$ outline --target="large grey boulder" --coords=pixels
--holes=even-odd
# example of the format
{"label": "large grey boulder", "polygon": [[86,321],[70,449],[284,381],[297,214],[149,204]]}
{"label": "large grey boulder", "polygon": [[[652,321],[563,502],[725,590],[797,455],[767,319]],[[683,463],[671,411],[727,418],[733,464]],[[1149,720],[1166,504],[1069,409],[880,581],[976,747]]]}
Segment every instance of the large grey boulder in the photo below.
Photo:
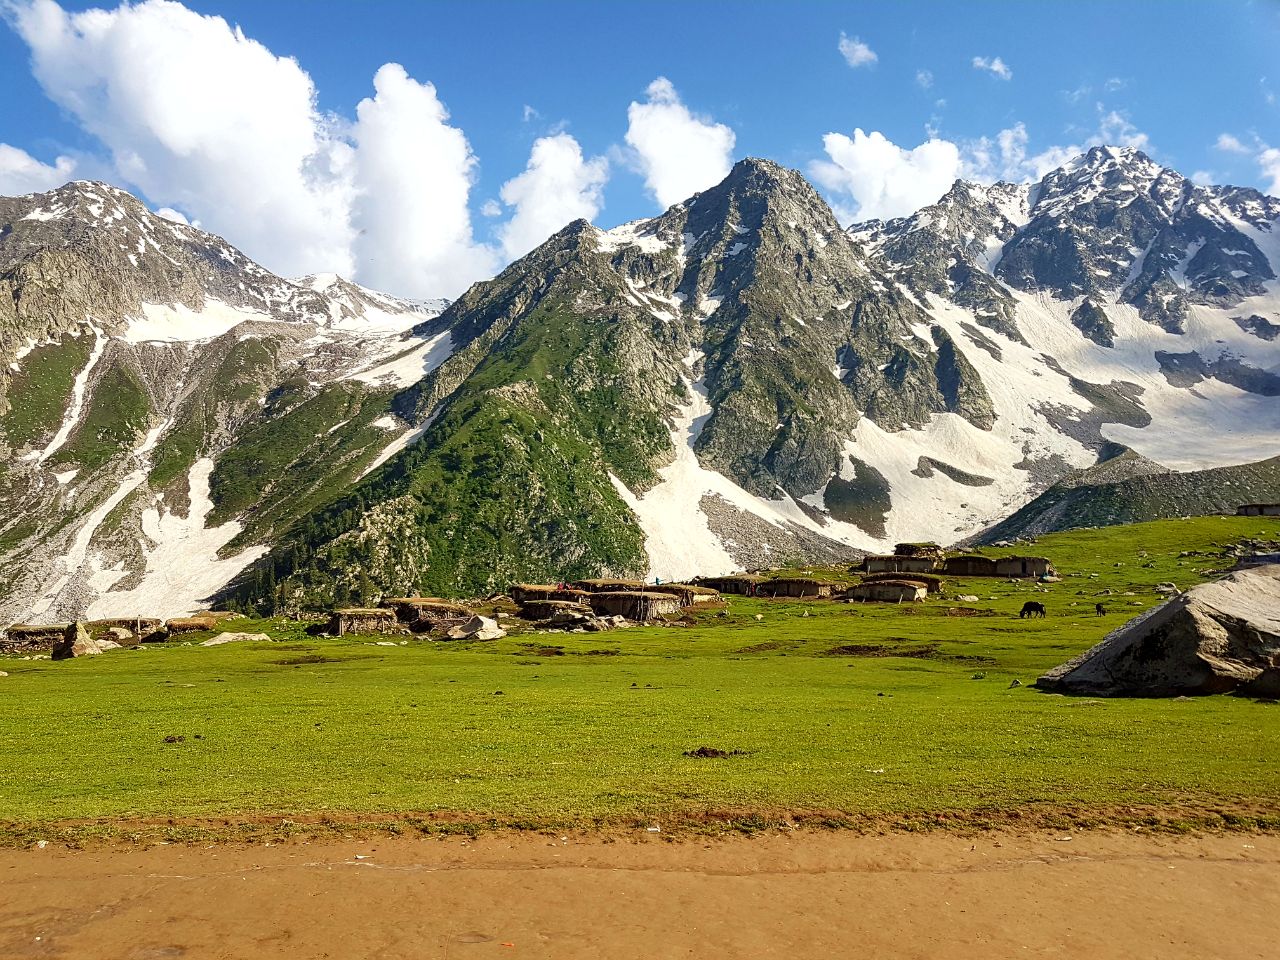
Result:
{"label": "large grey boulder", "polygon": [[446,635],[452,639],[495,640],[506,636],[506,632],[495,620],[482,616],[476,615],[465,623],[448,630]]}
{"label": "large grey boulder", "polygon": [[59,660],[100,654],[108,650],[120,648],[120,644],[104,638],[96,640],[92,638],[81,622],[71,622],[67,627],[61,639],[54,644],[51,655],[53,660]]}
{"label": "large grey boulder", "polygon": [[1219,581],[1194,587],[1117,629],[1089,651],[1046,673],[1036,682],[1039,687],[1059,692],[1119,696],[1170,696],[1238,692],[1262,696],[1280,696],[1280,564],[1240,570]]}

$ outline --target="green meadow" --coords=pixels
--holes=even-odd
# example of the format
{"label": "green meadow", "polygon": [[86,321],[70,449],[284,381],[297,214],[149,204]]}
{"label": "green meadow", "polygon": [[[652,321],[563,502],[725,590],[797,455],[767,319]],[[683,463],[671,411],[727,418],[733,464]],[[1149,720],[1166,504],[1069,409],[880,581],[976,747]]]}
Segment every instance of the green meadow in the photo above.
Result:
{"label": "green meadow", "polygon": [[[589,634],[529,632],[486,643],[312,637],[296,622],[234,620],[224,629],[268,632],[275,642],[196,646],[205,636],[64,663],[0,657],[0,815],[9,838],[133,829],[129,824],[223,824],[332,820],[440,830],[457,823],[537,826],[763,824],[806,818],[836,824],[969,822],[1063,814],[1134,822],[1162,809],[1274,827],[1280,788],[1280,706],[1240,697],[1151,700],[1075,698],[1036,691],[1033,680],[1161,599],[1153,586],[1170,580],[1185,588],[1231,566],[1221,548],[1247,537],[1280,538],[1280,520],[1216,517],[1055,534],[1019,551],[1049,555],[1064,578],[1056,584],[951,579],[945,598],[904,606],[737,598],[676,624]],[[1016,613],[1027,598],[1046,603],[1048,618],[1022,621]],[[725,757],[687,757],[700,746],[727,752]]]}

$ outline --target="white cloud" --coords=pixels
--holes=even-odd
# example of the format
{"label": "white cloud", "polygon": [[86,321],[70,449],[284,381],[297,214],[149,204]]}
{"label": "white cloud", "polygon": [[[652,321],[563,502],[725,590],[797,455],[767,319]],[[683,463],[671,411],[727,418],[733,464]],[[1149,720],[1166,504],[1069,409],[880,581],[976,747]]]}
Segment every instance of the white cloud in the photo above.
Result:
{"label": "white cloud", "polygon": [[515,208],[515,214],[499,231],[505,255],[512,259],[524,255],[566,224],[578,218],[593,219],[603,205],[602,190],[608,178],[608,162],[603,156],[585,160],[578,142],[565,132],[538,139],[533,146],[526,170],[503,185],[501,195],[503,202]]}
{"label": "white cloud", "polygon": [[198,224],[193,224],[184,214],[177,210],[169,207],[161,207],[155,211],[157,215],[164,219],[177,223],[190,226],[198,226]]}
{"label": "white cloud", "polygon": [[522,118],[523,122],[527,123],[533,120],[539,119],[541,115],[538,110],[530,105],[524,104],[522,111]]}
{"label": "white cloud", "polygon": [[972,60],[972,66],[976,69],[985,71],[1002,80],[1011,80],[1013,75],[1012,71],[1003,61],[1000,57],[989,58],[976,56]]}
{"label": "white cloud", "polygon": [[838,49],[848,65],[852,68],[874,65],[879,57],[867,44],[857,37],[850,37],[841,32],[838,44]]}
{"label": "white cloud", "polygon": [[350,134],[356,150],[352,162],[356,192],[351,221],[357,232],[352,247],[361,280],[375,287],[419,296],[436,295],[454,296],[474,280],[493,274],[498,264],[492,249],[474,242],[468,202],[476,162],[463,131],[446,123],[449,115],[432,84],[415,82],[399,64],[386,64],[374,76],[375,97],[363,100],[357,107],[357,120]]}
{"label": "white cloud", "polygon": [[0,196],[13,196],[45,191],[60,186],[73,178],[76,167],[75,161],[65,156],[58,156],[52,165],[41,162],[23,150],[0,142]]}
{"label": "white cloud", "polygon": [[625,139],[634,152],[637,166],[645,178],[648,189],[662,206],[667,207],[719,182],[730,170],[735,134],[728,126],[694,115],[681,101],[673,85],[664,77],[658,77],[648,86],[646,103],[632,102],[628,109],[629,124]]}
{"label": "white cloud", "polygon": [[928,90],[933,86],[934,78],[932,72],[926,69],[921,69],[916,72],[915,78],[917,84],[921,89]]}
{"label": "white cloud", "polygon": [[1246,154],[1250,152],[1249,148],[1237,138],[1231,134],[1226,132],[1219,134],[1215,144],[1215,149],[1225,152],[1240,154]]}
{"label": "white cloud", "polygon": [[922,206],[936,201],[952,184],[962,171],[960,149],[947,140],[931,139],[910,150],[902,149],[876,130],[868,134],[856,128],[852,138],[840,133],[829,133],[822,139],[829,160],[813,162],[810,169],[814,179],[838,196],[832,206],[843,221],[893,218],[909,214]]}
{"label": "white cloud", "polygon": [[1280,197],[1280,149],[1272,147],[1266,147],[1259,152],[1256,158],[1264,177],[1270,178],[1270,183],[1264,188],[1265,192],[1274,196]]}
{"label": "white cloud", "polygon": [[217,16],[203,16],[172,0],[147,0],[110,9],[68,13],[53,0],[3,0],[8,20],[30,48],[33,72],[46,94],[104,146],[103,176],[144,195],[154,204],[183,212],[284,276],[331,270],[409,296],[454,295],[495,268],[496,253],[473,240],[467,204],[476,162],[463,132],[448,123],[448,113],[431,84],[414,81],[399,65],[387,64],[374,76],[374,96],[360,103],[355,121],[319,111],[312,78],[293,58],[281,57]]}
{"label": "white cloud", "polygon": [[1190,175],[1189,179],[1194,183],[1201,186],[1208,186],[1213,185],[1216,181],[1216,176],[1212,171],[1204,170],[1196,170]]}
{"label": "white cloud", "polygon": [[350,274],[348,209],[350,193],[338,172],[349,160],[350,149],[332,135],[328,121],[316,112],[313,82],[294,60],[278,57],[217,17],[199,16],[178,3],[154,0],[131,6],[69,14],[51,0],[31,0],[10,7],[16,29],[31,48],[33,70],[45,93],[107,147],[117,175],[157,203],[196,212],[212,230],[226,234],[250,253],[286,273],[310,272],[322,266]]}
{"label": "white cloud", "polygon": [[503,212],[502,205],[496,200],[491,198],[484,201],[480,211],[483,217],[492,218],[501,216]]}
{"label": "white cloud", "polygon": [[1096,134],[1087,141],[1085,146],[1110,145],[1128,147],[1140,150],[1147,150],[1150,146],[1149,136],[1135,127],[1126,116],[1114,110],[1103,113],[1103,107],[1099,104],[1098,109],[1100,116],[1099,128]]}

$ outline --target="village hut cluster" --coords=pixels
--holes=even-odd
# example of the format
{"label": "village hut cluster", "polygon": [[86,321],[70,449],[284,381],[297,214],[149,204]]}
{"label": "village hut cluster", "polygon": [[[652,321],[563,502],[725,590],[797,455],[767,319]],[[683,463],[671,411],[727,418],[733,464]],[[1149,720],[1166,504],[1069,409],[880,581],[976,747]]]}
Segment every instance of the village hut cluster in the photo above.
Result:
{"label": "village hut cluster", "polygon": [[683,583],[646,583],[627,579],[597,578],[557,584],[514,584],[510,591],[511,600],[518,606],[521,617],[545,628],[562,629],[605,630],[637,623],[648,623],[682,615],[685,610],[720,598],[720,592],[708,586]]}
{"label": "village hut cluster", "polygon": [[[747,572],[697,579],[688,583],[651,583],[619,578],[595,578],[549,584],[514,583],[506,595],[464,603],[435,597],[408,596],[383,598],[377,606],[336,608],[316,631],[328,636],[429,636],[438,640],[496,639],[505,636],[514,616],[530,628],[592,632],[680,619],[688,610],[729,596],[912,604],[942,591],[945,576],[1052,579],[1055,570],[1047,558],[1030,556],[947,555],[936,544],[899,543],[892,554],[869,556],[849,573],[858,573],[857,582],[835,582],[810,576]],[[35,654],[57,652],[59,645],[84,651],[105,643],[107,648],[159,642],[214,629],[232,613],[206,611],[165,621],[143,617],[70,624],[14,624],[0,639],[0,653]],[[93,644],[84,644],[81,629]]]}

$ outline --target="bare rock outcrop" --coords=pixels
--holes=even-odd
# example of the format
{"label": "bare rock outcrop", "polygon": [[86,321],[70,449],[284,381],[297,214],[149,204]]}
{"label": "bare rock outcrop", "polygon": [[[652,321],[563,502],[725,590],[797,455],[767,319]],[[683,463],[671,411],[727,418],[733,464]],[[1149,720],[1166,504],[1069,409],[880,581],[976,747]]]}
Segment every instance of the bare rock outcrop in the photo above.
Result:
{"label": "bare rock outcrop", "polygon": [[1036,685],[1057,692],[1118,696],[1173,696],[1237,692],[1259,696],[1280,696],[1280,564],[1240,570],[1223,579],[1192,588],[1117,629],[1090,650],[1041,676]]}
{"label": "bare rock outcrop", "polygon": [[93,639],[82,622],[71,622],[67,627],[61,640],[55,643],[51,654],[53,661],[100,654],[112,649],[118,649],[121,645],[107,638]]}

